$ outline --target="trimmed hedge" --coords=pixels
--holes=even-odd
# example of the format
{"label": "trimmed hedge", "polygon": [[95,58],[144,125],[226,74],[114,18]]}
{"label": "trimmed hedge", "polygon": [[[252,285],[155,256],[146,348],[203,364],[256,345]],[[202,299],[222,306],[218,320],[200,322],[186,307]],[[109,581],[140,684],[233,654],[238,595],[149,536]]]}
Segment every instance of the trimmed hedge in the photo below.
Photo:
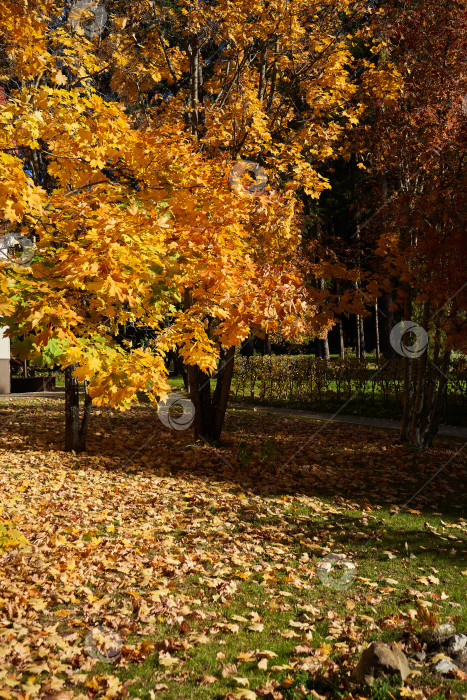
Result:
{"label": "trimmed hedge", "polygon": [[[306,356],[293,358],[286,356],[269,356],[236,357],[232,385],[232,389],[236,396],[256,398],[269,401],[278,400],[300,403],[319,403],[348,401],[353,398],[358,403],[388,407],[402,404],[404,385],[404,358],[399,358],[388,361],[381,359],[378,365],[353,358],[330,361]],[[450,366],[446,402],[451,410],[461,411],[465,415],[467,406],[467,360],[455,360]],[[432,367],[433,374],[437,372],[436,368]]]}

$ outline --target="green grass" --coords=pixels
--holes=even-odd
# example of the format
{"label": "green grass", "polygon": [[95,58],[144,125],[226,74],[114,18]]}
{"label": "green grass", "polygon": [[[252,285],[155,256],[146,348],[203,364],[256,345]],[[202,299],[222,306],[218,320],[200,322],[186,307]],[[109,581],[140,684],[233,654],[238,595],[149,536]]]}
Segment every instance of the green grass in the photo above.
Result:
{"label": "green grass", "polygon": [[[420,530],[421,522],[417,515],[405,512],[392,516],[388,509],[377,509],[367,525],[361,523],[362,511],[346,510],[336,516],[317,518],[313,510],[297,503],[283,509],[284,530],[293,541],[292,550],[280,563],[273,583],[259,574],[255,579],[241,582],[238,595],[221,605],[213,597],[213,592],[195,577],[188,579],[184,591],[187,596],[200,596],[204,610],[215,612],[215,622],[240,625],[238,633],[220,631],[212,636],[207,624],[193,624],[188,635],[178,635],[163,624],[153,639],[186,638],[197,632],[211,636],[212,642],[198,645],[176,655],[183,661],[183,667],[167,673],[159,666],[156,653],[124,669],[112,669],[122,681],[135,681],[129,688],[130,697],[149,698],[151,689],[159,681],[169,686],[156,694],[159,699],[167,700],[179,697],[200,699],[219,698],[226,693],[242,687],[233,677],[247,678],[251,690],[273,678],[286,685],[287,697],[294,698],[294,689],[300,685],[292,669],[270,671],[272,666],[288,666],[291,658],[297,658],[293,647],[307,642],[314,650],[330,644],[330,658],[339,663],[343,654],[332,648],[335,642],[351,643],[351,635],[346,629],[338,639],[330,633],[330,611],[339,621],[351,617],[358,631],[364,633],[364,646],[373,641],[398,641],[405,630],[416,632],[422,625],[410,617],[417,594],[432,607],[439,621],[454,620],[459,630],[467,629],[467,610],[465,604],[465,579],[462,575],[462,542],[452,542],[448,548],[431,547],[426,529]],[[313,522],[312,532],[319,531],[320,527],[334,533],[332,551],[338,552],[351,541],[352,560],[357,564],[356,576],[347,590],[335,590],[312,576],[308,590],[297,589],[289,580],[294,571],[303,571],[303,558],[309,555],[307,521]],[[299,679],[334,697],[350,697],[351,686],[346,678],[327,679],[319,674],[304,674]],[[268,672],[258,668],[258,656],[250,661],[238,662],[240,652],[272,651],[276,656],[268,662]],[[290,626],[290,620],[304,624],[310,622],[305,641],[301,638],[285,639],[277,633],[290,629],[302,636],[302,630]],[[260,632],[248,631],[249,623],[235,621],[234,616],[249,617],[253,612],[260,616],[265,629]],[[433,574],[441,582],[436,588],[445,599],[432,598],[431,589],[416,580]],[[436,697],[450,697],[449,692],[460,692],[467,689],[466,683],[450,679],[444,682],[445,691]],[[246,535],[260,523],[263,528],[271,524],[271,518],[260,514],[258,521],[244,524],[241,534]],[[237,664],[237,672],[232,677],[222,678],[221,666],[228,663]],[[388,630],[368,630],[370,617],[377,622],[386,617]],[[436,528],[440,528],[440,515],[424,513],[423,520]],[[214,675],[219,681],[204,687],[198,682],[203,675]],[[429,688],[439,685],[439,680],[424,672],[423,681]],[[324,551],[311,551],[310,573]],[[97,674],[110,669],[108,665],[100,664],[94,669]],[[319,614],[307,613],[307,606],[315,607]],[[389,559],[385,551],[395,552],[395,558]],[[182,691],[179,677],[182,669],[184,674]],[[381,533],[381,540],[373,539],[375,531]],[[226,655],[221,660],[216,657],[219,652]],[[451,522],[445,513],[442,521]]]}

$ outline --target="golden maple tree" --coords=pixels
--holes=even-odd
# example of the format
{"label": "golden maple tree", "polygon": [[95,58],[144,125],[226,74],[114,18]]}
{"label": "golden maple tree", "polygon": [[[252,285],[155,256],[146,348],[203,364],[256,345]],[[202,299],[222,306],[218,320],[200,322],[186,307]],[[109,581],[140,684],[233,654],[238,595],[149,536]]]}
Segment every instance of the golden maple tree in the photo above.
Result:
{"label": "golden maple tree", "polygon": [[[70,8],[58,0],[39,0],[23,5],[6,1],[0,27],[0,38],[6,57],[2,68],[7,98],[0,108],[2,180],[0,206],[6,231],[36,238],[37,254],[33,265],[0,270],[5,322],[16,335],[24,336],[23,350],[73,368],[74,378],[88,381],[92,401],[125,407],[144,389],[154,401],[168,392],[164,354],[175,345],[189,368],[191,397],[196,408],[195,435],[214,439],[220,435],[227,401],[235,346],[252,332],[280,330],[286,336],[302,332],[315,310],[299,272],[300,191],[316,198],[328,184],[318,173],[318,164],[339,151],[339,138],[345,127],[357,122],[364,105],[352,98],[356,91],[350,75],[355,21],[364,6],[327,0],[318,9],[304,2],[259,4],[221,2],[203,7],[184,1],[176,9],[145,2],[106,4],[108,12],[96,2],[76,3]],[[259,197],[229,186],[228,174],[237,160],[253,160],[264,167],[269,183]],[[125,348],[114,339],[120,325],[130,322],[154,327],[158,334],[150,349]],[[218,369],[218,386],[212,398],[207,377]]]}

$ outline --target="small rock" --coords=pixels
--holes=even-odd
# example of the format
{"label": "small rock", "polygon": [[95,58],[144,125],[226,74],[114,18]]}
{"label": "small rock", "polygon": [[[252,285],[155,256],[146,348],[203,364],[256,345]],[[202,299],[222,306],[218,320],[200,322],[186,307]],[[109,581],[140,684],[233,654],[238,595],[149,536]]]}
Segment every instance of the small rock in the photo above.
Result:
{"label": "small rock", "polygon": [[426,628],[422,631],[420,636],[423,641],[428,643],[439,642],[443,642],[455,633],[455,627],[449,623],[445,623],[435,628]]}
{"label": "small rock", "polygon": [[452,624],[446,623],[438,626],[435,630],[437,639],[442,640],[447,638],[455,633],[455,628]]}
{"label": "small rock", "polygon": [[413,657],[415,660],[421,663],[426,659],[426,653],[423,651],[419,651],[414,654]]}
{"label": "small rock", "polygon": [[457,654],[462,652],[467,646],[467,635],[461,634],[456,634],[448,639],[447,643],[447,647],[449,654]]}
{"label": "small rock", "polygon": [[400,648],[394,643],[387,645],[383,643],[374,642],[364,651],[354,671],[354,675],[358,683],[372,685],[375,681],[375,679],[380,677],[398,675],[402,680],[406,679],[410,671],[407,658]]}
{"label": "small rock", "polygon": [[464,650],[459,653],[461,654],[456,655],[455,661],[459,669],[465,673],[467,673],[467,648],[464,649]]}
{"label": "small rock", "polygon": [[431,669],[432,671],[441,675],[447,675],[450,671],[454,671],[459,668],[448,658],[444,658],[439,660],[434,664],[432,665]]}

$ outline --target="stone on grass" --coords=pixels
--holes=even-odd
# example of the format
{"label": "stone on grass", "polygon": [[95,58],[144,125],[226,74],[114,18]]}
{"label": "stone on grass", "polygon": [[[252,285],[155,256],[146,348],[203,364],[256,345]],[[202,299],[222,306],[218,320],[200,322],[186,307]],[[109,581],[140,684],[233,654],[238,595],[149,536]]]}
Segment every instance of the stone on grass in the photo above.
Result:
{"label": "stone on grass", "polygon": [[456,656],[455,661],[458,667],[462,672],[467,673],[467,648],[466,648]]}
{"label": "stone on grass", "polygon": [[444,658],[439,660],[430,667],[432,671],[441,675],[447,675],[451,671],[455,671],[458,667],[448,658]]}
{"label": "stone on grass", "polygon": [[451,654],[458,654],[462,652],[467,646],[467,635],[463,634],[456,634],[448,639],[447,645],[448,653]]}
{"label": "stone on grass", "polygon": [[410,671],[407,658],[400,648],[394,642],[388,645],[380,642],[374,642],[363,652],[357,666],[354,671],[354,675],[357,681],[362,684],[373,685],[376,679],[383,677],[399,676],[402,680],[406,679]]}
{"label": "stone on grass", "polygon": [[440,643],[444,641],[450,637],[455,634],[456,631],[454,626],[448,623],[446,623],[433,628],[425,628],[421,633],[421,638],[424,642],[431,643]]}

